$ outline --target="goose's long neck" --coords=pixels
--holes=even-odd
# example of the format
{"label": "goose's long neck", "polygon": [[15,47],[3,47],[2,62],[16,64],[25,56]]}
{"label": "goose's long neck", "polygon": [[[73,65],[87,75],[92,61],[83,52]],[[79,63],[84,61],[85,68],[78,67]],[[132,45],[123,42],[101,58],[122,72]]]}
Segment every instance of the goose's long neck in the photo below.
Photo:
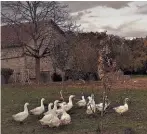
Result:
{"label": "goose's long neck", "polygon": [[48,108],[49,112],[51,109],[51,105],[49,105]]}
{"label": "goose's long neck", "polygon": [[43,100],[41,100],[41,107],[44,107]]}
{"label": "goose's long neck", "polygon": [[62,91],[61,89],[60,94],[60,95],[63,99]]}
{"label": "goose's long neck", "polygon": [[82,96],[82,100],[85,100],[84,96]]}
{"label": "goose's long neck", "polygon": [[28,112],[28,110],[27,105],[24,105],[24,112]]}
{"label": "goose's long neck", "polygon": [[57,110],[57,103],[54,103],[54,105],[53,110]]}
{"label": "goose's long neck", "polygon": [[69,99],[69,103],[72,104],[74,104],[72,102],[72,98],[70,96]]}
{"label": "goose's long neck", "polygon": [[125,101],[124,106],[127,106],[128,108],[128,104],[127,101]]}

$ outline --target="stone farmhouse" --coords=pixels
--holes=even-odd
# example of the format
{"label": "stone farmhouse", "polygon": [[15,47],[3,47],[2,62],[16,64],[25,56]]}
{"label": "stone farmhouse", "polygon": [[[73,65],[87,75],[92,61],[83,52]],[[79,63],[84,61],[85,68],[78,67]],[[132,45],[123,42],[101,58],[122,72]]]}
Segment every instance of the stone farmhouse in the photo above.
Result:
{"label": "stone farmhouse", "polygon": [[[21,40],[25,41],[26,43],[31,44],[32,40],[30,38],[28,32],[27,34],[23,28],[18,30],[19,32],[20,33],[15,32],[14,28],[8,25],[3,25],[5,26],[1,26],[1,67],[4,68],[10,68],[14,70],[14,72],[10,80],[13,82],[33,82],[31,81],[35,80],[35,58],[24,54],[25,49],[24,48],[20,43],[19,45],[18,38],[18,34],[20,34],[19,37],[21,37]],[[55,68],[51,59],[48,55],[47,57],[41,58],[40,63],[40,68],[42,81],[46,82],[51,81],[52,81],[52,78],[51,77],[55,70],[58,74],[63,74],[63,72],[57,68],[55,69]],[[54,33],[54,40],[56,43],[66,40],[65,33],[51,20],[49,21],[50,27],[48,28],[51,28]],[[47,29],[48,27],[47,28],[44,24],[44,28]]]}

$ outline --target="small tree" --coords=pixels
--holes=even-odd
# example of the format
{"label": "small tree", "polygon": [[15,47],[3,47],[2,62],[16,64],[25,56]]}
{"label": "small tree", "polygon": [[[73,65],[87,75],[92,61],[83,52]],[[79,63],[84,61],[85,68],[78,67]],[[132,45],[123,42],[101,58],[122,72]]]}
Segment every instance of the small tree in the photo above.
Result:
{"label": "small tree", "polygon": [[101,113],[101,116],[105,115],[104,114],[104,110],[106,99],[106,95],[107,97],[109,96],[109,92],[112,86],[112,82],[117,79],[116,78],[116,76],[115,78],[117,67],[116,59],[118,52],[117,54],[117,49],[116,45],[121,44],[119,45],[123,44],[123,41],[119,38],[115,36],[111,35],[107,35],[105,39],[100,42],[101,44],[99,45],[103,47],[99,50],[98,67],[98,72],[99,76],[102,81],[103,89],[103,109]]}

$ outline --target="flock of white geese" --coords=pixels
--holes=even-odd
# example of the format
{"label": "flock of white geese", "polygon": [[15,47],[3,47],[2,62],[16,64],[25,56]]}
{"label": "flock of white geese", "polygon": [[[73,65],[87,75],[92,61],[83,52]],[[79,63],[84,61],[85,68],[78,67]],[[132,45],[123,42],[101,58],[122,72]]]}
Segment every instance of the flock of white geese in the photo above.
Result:
{"label": "flock of white geese", "polygon": [[[69,113],[67,112],[70,111],[73,107],[73,97],[74,99],[75,95],[70,95],[69,97],[69,101],[67,102],[65,102],[60,90],[61,98],[60,102],[59,100],[55,100],[54,103],[49,103],[48,106],[48,110],[49,111],[45,112],[45,107],[43,103],[45,99],[43,97],[41,100],[41,106],[35,108],[29,111],[27,107],[29,104],[30,103],[25,103],[24,106],[24,111],[22,112],[20,112],[14,115],[12,115],[13,119],[18,122],[22,123],[29,115],[29,113],[30,113],[34,115],[39,115],[43,114],[44,115],[42,119],[39,120],[39,121],[42,125],[46,125],[50,127],[57,127],[61,125],[66,125],[71,123],[71,117]],[[86,114],[92,114],[98,111],[102,111],[103,109],[103,103],[96,104],[94,99],[94,95],[92,93],[92,95],[87,97],[88,101],[88,103],[86,100],[83,94],[81,101],[80,99],[76,104],[79,107],[87,107],[86,110]],[[127,111],[128,111],[128,103],[127,103],[129,99],[127,98],[125,98],[124,105],[123,105],[116,107],[113,108],[117,113],[122,114]],[[110,102],[107,97],[106,100],[104,108],[104,112],[110,104]],[[62,99],[62,103],[61,101]],[[53,109],[52,107],[53,105]]]}

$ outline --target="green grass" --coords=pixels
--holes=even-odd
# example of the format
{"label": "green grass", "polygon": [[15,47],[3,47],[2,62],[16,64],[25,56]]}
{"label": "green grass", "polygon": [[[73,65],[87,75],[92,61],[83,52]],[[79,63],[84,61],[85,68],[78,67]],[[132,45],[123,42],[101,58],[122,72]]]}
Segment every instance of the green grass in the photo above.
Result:
{"label": "green grass", "polygon": [[[44,103],[52,102],[59,97],[59,91],[62,87],[40,87],[34,86],[36,87],[22,86],[6,86],[2,88],[2,104],[1,108],[2,114],[2,134],[40,134],[59,134],[57,133],[66,134],[76,134],[80,133],[97,134],[96,129],[97,131],[98,125],[103,124],[103,131],[108,134],[123,134],[124,129],[127,127],[131,127],[138,134],[147,134],[147,91],[143,90],[132,90],[128,91],[124,90],[119,91],[119,90],[111,92],[110,97],[112,103],[111,104],[112,108],[114,104],[122,104],[125,97],[129,97],[130,99],[129,107],[129,111],[122,116],[121,116],[116,113],[110,108],[107,112],[103,118],[102,118],[98,112],[94,117],[86,115],[84,108],[80,109],[74,106],[70,113],[72,118],[72,124],[63,127],[55,128],[43,128],[38,121],[37,116],[29,116],[23,125],[18,124],[20,123],[12,121],[12,115],[18,112],[23,110],[23,106],[25,102],[30,102],[29,109],[31,109],[40,105],[40,100],[43,96],[46,99]],[[76,98],[80,99],[82,90],[86,95],[90,95],[92,90],[88,89],[71,88],[67,88],[63,90],[67,101],[69,94],[75,94]],[[101,100],[101,92],[97,90],[94,90],[95,99],[98,104]]]}
{"label": "green grass", "polygon": [[147,75],[131,75],[132,78],[147,78]]}

